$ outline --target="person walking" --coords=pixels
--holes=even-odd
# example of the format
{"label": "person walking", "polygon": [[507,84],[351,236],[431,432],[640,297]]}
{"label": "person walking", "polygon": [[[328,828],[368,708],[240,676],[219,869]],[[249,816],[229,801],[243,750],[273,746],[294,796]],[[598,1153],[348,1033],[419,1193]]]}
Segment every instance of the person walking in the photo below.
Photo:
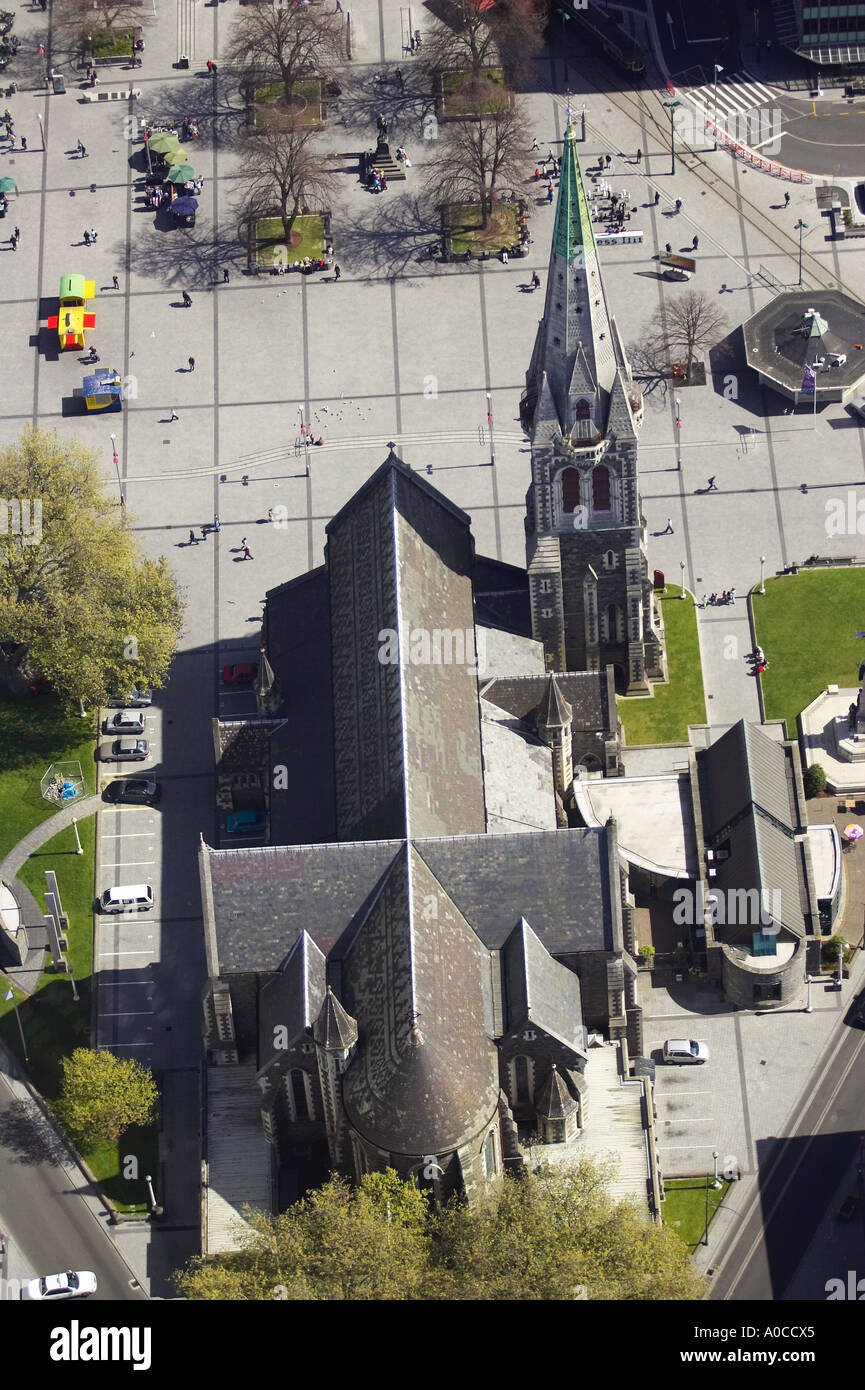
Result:
{"label": "person walking", "polygon": [[538,142],[537,137],[535,137],[532,144],[531,151],[539,151],[540,147]]}
{"label": "person walking", "polygon": [[674,530],[672,522],[672,519],[668,516],[665,530],[660,534],[674,534]]}
{"label": "person walking", "polygon": [[209,528],[206,524],[202,524],[200,528],[202,537],[203,540],[207,538]]}
{"label": "person walking", "polygon": [[671,243],[665,243],[665,254],[670,255],[672,251]]}
{"label": "person walking", "polygon": [[790,200],[790,196],[789,192],[785,192],[784,197],[784,204],[785,208],[789,206]]}
{"label": "person walking", "polygon": [[678,198],[675,201],[675,209],[676,213],[680,213],[682,206],[682,200]]}
{"label": "person walking", "polygon": [[91,244],[95,244],[97,240],[97,233],[95,229],[91,227],[90,232],[90,238]]}
{"label": "person walking", "polygon": [[197,544],[197,539],[192,528],[189,531],[189,545]]}
{"label": "person walking", "polygon": [[341,277],[341,271],[338,263],[334,268],[334,281],[338,281]]}
{"label": "person walking", "polygon": [[611,157],[608,153],[605,157],[606,161],[606,167],[609,168],[612,161]]}
{"label": "person walking", "polygon": [[78,156],[82,158],[87,156],[87,152],[85,147],[79,138],[77,144],[77,148]]}
{"label": "person walking", "polygon": [[218,534],[220,530],[220,519],[218,514],[215,514],[214,519],[213,527],[214,531]]}
{"label": "person walking", "polygon": [[656,207],[659,204],[660,200],[660,192],[656,190],[654,197],[654,203]]}
{"label": "person walking", "polygon": [[172,408],[169,419],[169,423],[180,419],[176,411],[176,409]]}
{"label": "person walking", "polygon": [[240,549],[243,550],[246,548],[246,538],[245,536],[240,539]]}
{"label": "person walking", "polygon": [[193,356],[189,356],[188,361],[188,370],[193,373],[195,369],[195,359]]}
{"label": "person walking", "polygon": [[115,273],[112,278],[113,278],[113,287],[115,290],[119,290],[119,281],[118,277]]}
{"label": "person walking", "polygon": [[83,233],[83,240],[85,245],[88,246],[91,244],[91,239],[89,230],[85,229]]}
{"label": "person walking", "polygon": [[540,279],[536,271],[532,273],[531,281],[532,289],[537,289],[540,285]]}
{"label": "person walking", "polygon": [[230,275],[228,267],[223,267],[223,283],[226,284],[230,282]]}
{"label": "person walking", "polygon": [[10,245],[13,252],[17,251],[18,238],[14,231],[10,239]]}
{"label": "person walking", "polygon": [[707,483],[707,491],[713,491],[717,490],[716,480],[716,476],[714,475],[709,477]]}
{"label": "person walking", "polygon": [[401,69],[397,68],[394,74],[394,78],[400,91],[404,91],[404,78]]}
{"label": "person walking", "polygon": [[341,0],[336,0],[336,13],[343,13],[342,7]]}
{"label": "person walking", "polygon": [[21,145],[22,151],[27,151],[27,142],[26,137],[22,136],[21,139]]}
{"label": "person walking", "polygon": [[207,60],[207,70],[209,75],[213,75],[213,64],[212,60]]}
{"label": "person walking", "polygon": [[642,159],[642,151],[639,147],[636,153],[636,161],[639,165]]}
{"label": "person walking", "polygon": [[192,303],[192,299],[188,292],[185,289],[182,293],[182,301],[184,307],[191,307]]}
{"label": "person walking", "polygon": [[699,237],[695,234],[693,238],[692,249],[697,250],[699,243]]}
{"label": "person walking", "polygon": [[547,193],[547,198],[548,204],[552,204],[554,200],[554,192],[552,186],[549,186]]}
{"label": "person walking", "polygon": [[248,547],[244,545],[243,550],[243,555],[242,557],[244,561],[248,559],[254,559]]}

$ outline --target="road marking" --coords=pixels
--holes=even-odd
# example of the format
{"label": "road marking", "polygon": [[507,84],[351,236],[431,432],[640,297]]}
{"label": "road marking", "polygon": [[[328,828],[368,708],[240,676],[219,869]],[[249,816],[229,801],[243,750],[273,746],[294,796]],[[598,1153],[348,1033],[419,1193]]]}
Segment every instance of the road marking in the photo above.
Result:
{"label": "road marking", "polygon": [[104,1044],[100,1045],[100,1050],[113,1050],[120,1047],[153,1047],[152,1041],[142,1042],[131,1042],[117,1041],[109,1044]]}
{"label": "road marking", "polygon": [[[153,956],[155,953],[155,948],[150,950],[128,951],[123,951],[115,950],[101,954],[99,959],[106,959],[115,958],[123,956],[146,955]],[[130,982],[125,981],[122,983],[152,983],[152,981]]]}
{"label": "road marking", "polygon": [[157,832],[154,830],[150,832],[108,832],[103,834],[103,840],[111,838],[117,839],[130,838],[153,838]]}
{"label": "road marking", "polygon": [[129,866],[133,867],[138,866],[146,866],[155,864],[156,860],[151,860],[147,861],[118,861],[102,867],[113,868]]}
{"label": "road marking", "polygon": [[118,1012],[107,1013],[109,1012],[100,1013],[99,1018],[126,1017],[152,1016],[154,1012],[152,1009],[148,1011],[132,1011]]}

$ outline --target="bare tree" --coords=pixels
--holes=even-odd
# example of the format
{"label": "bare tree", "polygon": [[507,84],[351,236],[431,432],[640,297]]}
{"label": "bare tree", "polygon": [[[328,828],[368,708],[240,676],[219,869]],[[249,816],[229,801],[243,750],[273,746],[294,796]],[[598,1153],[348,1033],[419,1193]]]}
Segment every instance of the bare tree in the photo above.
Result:
{"label": "bare tree", "polygon": [[316,135],[316,130],[294,126],[282,131],[271,129],[248,136],[244,161],[244,193],[238,211],[241,222],[249,227],[266,216],[280,216],[285,238],[288,244],[296,218],[305,207],[324,209],[332,202],[336,188],[336,179],[331,169],[323,165],[321,153],[310,146]]}
{"label": "bare tree", "polygon": [[60,0],[53,7],[53,12],[60,25],[86,38],[92,35],[95,30],[102,29],[111,34],[117,29],[144,27],[153,22],[154,13],[148,13],[142,5],[131,0]]}
{"label": "bare tree", "polygon": [[668,368],[685,357],[685,376],[689,376],[698,352],[707,349],[726,335],[729,326],[726,316],[704,292],[689,290],[657,309],[650,322],[643,349],[644,358],[656,369],[663,363]]}
{"label": "bare tree", "polygon": [[226,51],[226,62],[249,84],[260,85],[280,81],[286,101],[291,98],[294,86],[299,79],[312,75],[326,80],[345,56],[343,19],[339,13],[294,0],[280,6],[265,4],[246,9],[235,22]]}
{"label": "bare tree", "polygon": [[441,19],[437,17],[424,37],[422,53],[425,67],[431,71],[466,69],[476,79],[483,69],[503,65],[512,73],[526,64],[539,48],[543,31],[544,17],[535,0],[499,0],[494,4],[480,0],[446,0]]}
{"label": "bare tree", "polygon": [[427,190],[438,205],[461,203],[477,204],[481,209],[484,229],[489,226],[497,191],[516,187],[523,180],[526,142],[526,119],[522,105],[503,94],[493,99],[483,119],[470,116],[461,117],[448,122],[437,152],[426,164],[424,170]]}

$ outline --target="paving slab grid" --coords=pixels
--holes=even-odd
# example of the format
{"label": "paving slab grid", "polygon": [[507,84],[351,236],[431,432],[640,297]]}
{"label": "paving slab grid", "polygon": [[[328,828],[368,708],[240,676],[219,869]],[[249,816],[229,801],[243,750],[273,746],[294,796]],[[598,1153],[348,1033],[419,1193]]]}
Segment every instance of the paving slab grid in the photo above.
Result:
{"label": "paving slab grid", "polygon": [[[385,458],[387,441],[471,515],[479,552],[523,564],[528,454],[518,426],[518,403],[542,301],[521,290],[534,268],[545,279],[553,212],[543,205],[533,210],[530,257],[509,264],[439,267],[417,259],[438,228],[417,202],[424,158],[423,117],[429,106],[401,43],[401,7],[393,0],[361,0],[353,10],[353,92],[335,106],[321,149],[344,154],[372,147],[378,110],[390,117],[392,143],[406,144],[413,166],[407,182],[378,197],[362,192],[352,171],[341,176],[332,229],[342,277],[249,278],[230,209],[241,187],[238,95],[227,73],[208,80],[205,60],[217,59],[239,7],[231,0],[217,7],[195,3],[196,39],[189,72],[175,72],[177,11],[163,3],[136,77],[142,115],[197,115],[202,138],[190,146],[195,167],[206,178],[196,229],[158,231],[134,184],[141,160],[124,103],[82,104],[74,85],[63,98],[23,90],[8,103],[30,151],[0,154],[0,166],[19,181],[6,226],[22,229],[18,252],[0,243],[5,363],[0,439],[11,442],[34,420],[100,451],[108,484],[116,487],[109,432],[118,434],[119,465],[133,525],[147,552],[168,555],[190,601],[181,648],[162,706],[161,772],[176,779],[178,811],[165,804],[165,839],[215,835],[207,720],[220,708],[218,663],[256,645],[264,589],[321,563],[325,523]],[[648,393],[641,449],[643,504],[651,533],[673,520],[673,535],[651,537],[650,561],[677,580],[682,559],[687,582],[698,594],[735,585],[741,598],[758,577],[761,553],[769,571],[815,551],[850,552],[850,539],[824,537],[824,490],[862,490],[863,436],[838,407],[795,419],[752,383],[734,353],[707,387],[681,390],[681,430],[671,392]],[[589,105],[584,161],[612,152],[611,184],[630,189],[645,243],[603,250],[605,289],[626,343],[636,340],[656,307],[682,288],[658,279],[652,255],[668,240],[684,250],[700,236],[698,285],[720,298],[734,327],[767,301],[770,293],[754,276],[762,263],[787,284],[796,280],[792,224],[800,214],[818,226],[811,189],[793,186],[780,249],[764,235],[780,187],[718,152],[712,165],[718,187],[706,189],[681,160],[674,180],[644,121],[598,93],[571,54],[567,76],[557,57],[540,62],[527,104],[541,146],[561,141],[566,85]],[[152,1065],[191,1075],[198,1066],[196,992],[204,971],[194,901],[195,867],[171,851],[161,899],[184,898],[171,932],[170,966],[154,931],[153,1012],[185,1021],[178,1032],[152,1032]],[[64,412],[83,372],[74,353],[55,360],[37,350],[37,332],[65,271],[85,271],[97,281],[95,342],[103,361],[131,377],[125,412],[109,419]],[[742,602],[732,609],[704,611],[699,624],[710,718],[719,725],[758,711],[742,658],[751,644]],[[182,1214],[166,1199],[169,1222],[191,1228],[194,1105],[177,1104],[173,1140],[188,1169]],[[861,295],[865,289],[861,251],[820,242],[821,227],[809,241],[830,272]],[[166,1270],[150,1249],[148,1230],[119,1236],[143,1283]],[[777,1047],[785,1021],[724,1019],[721,1046],[734,1057],[742,1030],[757,1029]],[[325,445],[310,451],[308,470],[299,447],[300,408]],[[222,531],[198,546],[186,544],[187,532],[217,514]],[[372,81],[399,62],[406,74],[406,93]],[[44,17],[22,10],[18,30],[36,37]],[[123,87],[131,75],[116,67],[103,73],[101,85]],[[267,511],[281,503],[289,513],[285,528],[266,524]],[[495,421],[495,467],[490,466],[486,392]],[[100,235],[96,246],[83,246],[82,232],[93,225]],[[700,493],[711,473],[718,475],[718,493]],[[40,155],[38,112],[43,116],[47,151]],[[641,171],[629,160],[638,146],[645,152]],[[238,561],[243,536],[255,560]],[[746,450],[742,436],[756,427],[757,442]],[[193,296],[192,308],[179,308],[183,288]],[[731,1152],[749,1150],[731,1134]],[[89,156],[73,157],[80,138]]]}

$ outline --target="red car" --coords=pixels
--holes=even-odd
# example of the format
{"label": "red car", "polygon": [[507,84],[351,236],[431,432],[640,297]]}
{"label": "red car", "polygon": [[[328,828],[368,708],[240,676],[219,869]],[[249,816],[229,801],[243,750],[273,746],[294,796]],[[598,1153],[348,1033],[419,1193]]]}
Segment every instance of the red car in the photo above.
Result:
{"label": "red car", "polygon": [[245,685],[250,685],[255,681],[258,671],[258,663],[240,663],[224,666],[222,670],[222,680],[224,684]]}

